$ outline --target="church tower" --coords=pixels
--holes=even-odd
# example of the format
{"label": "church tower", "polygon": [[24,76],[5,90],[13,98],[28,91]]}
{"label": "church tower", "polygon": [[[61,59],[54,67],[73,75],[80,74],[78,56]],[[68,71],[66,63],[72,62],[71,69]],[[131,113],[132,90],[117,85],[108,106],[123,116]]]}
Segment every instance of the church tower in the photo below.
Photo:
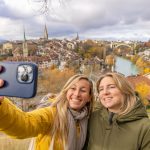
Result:
{"label": "church tower", "polygon": [[46,24],[45,23],[44,34],[44,40],[48,40],[48,32]]}
{"label": "church tower", "polygon": [[77,31],[76,41],[77,40],[79,40],[79,36]]}
{"label": "church tower", "polygon": [[24,30],[24,34],[23,47],[23,56],[26,57],[29,55],[28,46],[25,33],[25,28]]}

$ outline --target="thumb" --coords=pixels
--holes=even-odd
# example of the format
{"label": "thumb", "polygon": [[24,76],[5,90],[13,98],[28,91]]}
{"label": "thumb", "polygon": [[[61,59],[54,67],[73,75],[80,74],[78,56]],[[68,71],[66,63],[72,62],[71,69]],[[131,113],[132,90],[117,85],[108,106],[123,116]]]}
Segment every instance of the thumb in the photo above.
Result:
{"label": "thumb", "polygon": [[0,79],[0,88],[3,87],[4,83],[4,80]]}

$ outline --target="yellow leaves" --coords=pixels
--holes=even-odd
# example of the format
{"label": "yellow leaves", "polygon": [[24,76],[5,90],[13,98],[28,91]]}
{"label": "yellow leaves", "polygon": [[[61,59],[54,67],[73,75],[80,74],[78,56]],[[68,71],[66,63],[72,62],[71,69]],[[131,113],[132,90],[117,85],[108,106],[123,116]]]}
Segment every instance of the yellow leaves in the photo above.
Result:
{"label": "yellow leaves", "polygon": [[140,95],[143,101],[144,105],[148,105],[149,103],[147,99],[148,96],[150,92],[150,86],[143,82],[139,83],[138,83],[135,88],[135,89]]}
{"label": "yellow leaves", "polygon": [[150,62],[146,61],[141,57],[137,59],[136,64],[138,67],[139,69],[140,67],[140,73],[142,74],[149,73],[150,72],[149,63]]}
{"label": "yellow leaves", "polygon": [[150,68],[145,68],[143,71],[144,74],[150,73]]}
{"label": "yellow leaves", "polygon": [[59,69],[50,68],[45,70],[44,69],[42,77],[39,80],[39,84],[37,84],[41,86],[41,89],[44,89],[44,92],[47,93],[56,93],[60,92],[60,91],[68,79],[75,74],[74,70],[70,69],[66,69],[62,71],[58,70]]}
{"label": "yellow leaves", "polygon": [[139,58],[136,63],[136,65],[140,67],[144,67],[144,60],[143,62],[142,58]]}
{"label": "yellow leaves", "polygon": [[80,50],[80,55],[82,52],[82,54],[84,58],[88,58],[88,59],[92,58],[96,56],[100,58],[101,59],[102,59],[104,54],[105,48],[105,46],[99,43],[94,42],[91,40],[87,40],[86,42],[82,44],[82,48]]}

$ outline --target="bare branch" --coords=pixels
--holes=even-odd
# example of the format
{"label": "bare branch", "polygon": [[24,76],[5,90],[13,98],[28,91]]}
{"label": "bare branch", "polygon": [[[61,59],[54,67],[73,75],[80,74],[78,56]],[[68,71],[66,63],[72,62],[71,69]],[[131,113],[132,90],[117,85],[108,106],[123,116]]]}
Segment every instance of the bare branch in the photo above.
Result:
{"label": "bare branch", "polygon": [[[49,14],[47,13],[51,10],[53,10],[52,2],[57,1],[55,0],[27,0],[31,2],[28,3],[30,3],[33,10],[37,12],[36,13],[38,12],[40,14]],[[64,5],[67,0],[58,0],[58,2],[60,5]],[[35,10],[33,7],[33,5],[36,5],[35,7],[37,8]]]}

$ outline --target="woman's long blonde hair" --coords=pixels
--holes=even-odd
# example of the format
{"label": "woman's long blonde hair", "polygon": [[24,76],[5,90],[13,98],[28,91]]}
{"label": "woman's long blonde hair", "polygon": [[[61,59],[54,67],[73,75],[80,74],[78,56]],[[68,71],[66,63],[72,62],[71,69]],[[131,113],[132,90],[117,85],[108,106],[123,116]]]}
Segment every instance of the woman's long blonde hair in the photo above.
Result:
{"label": "woman's long blonde hair", "polygon": [[122,75],[118,73],[114,72],[107,72],[109,73],[102,74],[98,80],[96,86],[98,94],[99,92],[99,86],[102,79],[106,77],[111,77],[114,81],[118,89],[120,90],[124,97],[124,102],[122,107],[119,113],[119,115],[124,115],[126,114],[132,109],[136,102],[136,95],[134,90],[131,85],[126,78]]}
{"label": "woman's long blonde hair", "polygon": [[90,84],[90,89],[91,101],[87,103],[87,105],[89,113],[89,115],[92,110],[94,98],[93,86],[93,82],[86,76],[82,74],[79,74],[72,76],[67,82],[64,86],[61,91],[57,96],[55,101],[50,105],[56,107],[56,113],[54,122],[51,134],[53,137],[55,133],[58,132],[60,133],[61,137],[58,137],[64,142],[65,140],[65,144],[67,142],[68,132],[68,125],[67,116],[68,100],[66,98],[66,94],[69,88],[75,83],[82,79],[83,79],[87,80]]}

